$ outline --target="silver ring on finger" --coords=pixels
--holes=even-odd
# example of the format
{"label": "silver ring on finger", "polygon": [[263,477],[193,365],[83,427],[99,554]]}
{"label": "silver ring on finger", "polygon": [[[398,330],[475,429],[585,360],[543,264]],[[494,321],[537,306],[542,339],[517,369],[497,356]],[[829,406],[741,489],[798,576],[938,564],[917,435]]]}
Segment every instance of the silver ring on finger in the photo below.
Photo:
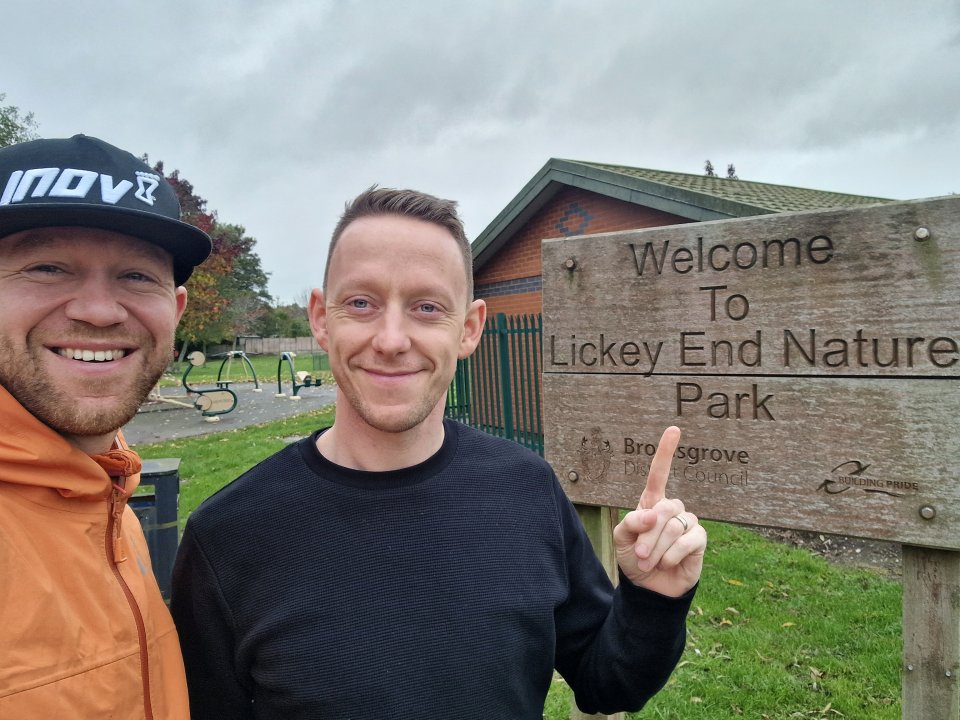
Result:
{"label": "silver ring on finger", "polygon": [[682,514],[678,514],[672,517],[679,521],[683,527],[684,534],[689,528],[689,524],[686,518]]}

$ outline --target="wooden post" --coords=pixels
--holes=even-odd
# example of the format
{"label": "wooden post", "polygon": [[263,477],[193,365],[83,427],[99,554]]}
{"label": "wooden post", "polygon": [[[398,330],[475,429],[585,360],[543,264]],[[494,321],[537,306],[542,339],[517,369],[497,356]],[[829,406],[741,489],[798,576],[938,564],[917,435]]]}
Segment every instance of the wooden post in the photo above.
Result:
{"label": "wooden post", "polygon": [[[617,585],[618,573],[613,544],[612,530],[619,521],[619,512],[617,508],[585,505],[575,505],[593,546],[594,551],[606,570],[612,582]],[[613,715],[585,714],[573,703],[570,715],[570,720],[586,720],[590,718],[609,718],[613,720],[625,720],[625,713],[618,713]]]}
{"label": "wooden post", "polygon": [[956,552],[903,545],[903,649],[902,720],[919,720],[960,717],[960,685],[957,680],[960,669],[960,553]]}

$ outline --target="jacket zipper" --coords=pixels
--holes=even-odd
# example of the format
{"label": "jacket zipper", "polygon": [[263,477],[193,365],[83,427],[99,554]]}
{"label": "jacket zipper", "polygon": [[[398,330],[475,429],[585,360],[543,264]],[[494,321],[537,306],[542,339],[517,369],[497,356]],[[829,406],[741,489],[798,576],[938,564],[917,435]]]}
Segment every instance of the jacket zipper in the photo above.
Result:
{"label": "jacket zipper", "polygon": [[119,570],[118,563],[123,562],[127,559],[123,539],[120,533],[121,517],[125,505],[122,501],[123,489],[118,485],[114,484],[110,500],[110,509],[105,540],[107,557],[112,571],[127,600],[137,627],[144,702],[144,720],[153,720],[152,702],[150,693],[149,662],[145,624],[139,607],[130,589]]}

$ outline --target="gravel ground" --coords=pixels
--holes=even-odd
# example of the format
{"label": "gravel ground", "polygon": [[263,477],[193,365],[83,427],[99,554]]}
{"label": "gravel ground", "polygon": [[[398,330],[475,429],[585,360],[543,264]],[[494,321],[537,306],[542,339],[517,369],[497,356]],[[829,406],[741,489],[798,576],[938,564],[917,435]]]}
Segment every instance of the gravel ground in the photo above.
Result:
{"label": "gravel ground", "polygon": [[902,574],[901,544],[897,543],[812,532],[761,527],[751,529],[767,538],[805,549],[822,556],[831,562],[850,567],[872,568],[887,574],[898,576]]}

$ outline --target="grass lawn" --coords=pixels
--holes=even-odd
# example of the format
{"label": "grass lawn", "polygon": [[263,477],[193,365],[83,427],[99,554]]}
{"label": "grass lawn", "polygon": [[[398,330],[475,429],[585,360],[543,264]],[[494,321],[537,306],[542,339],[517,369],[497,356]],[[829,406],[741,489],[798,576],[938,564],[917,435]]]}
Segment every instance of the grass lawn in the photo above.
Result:
{"label": "grass lawn", "polygon": [[179,508],[181,530],[187,517],[202,501],[248,469],[284,447],[290,439],[302,437],[321,427],[329,426],[333,420],[333,408],[329,407],[270,423],[196,437],[137,446],[136,449],[144,459],[177,457],[181,459],[180,472],[181,478]]}
{"label": "grass lawn", "polygon": [[[836,567],[808,551],[781,545],[737,526],[706,522],[709,542],[704,572],[689,621],[686,652],[666,688],[641,712],[627,716],[633,720],[644,718],[707,720],[742,717],[763,720],[821,719],[892,720],[900,718],[901,582],[873,571]],[[289,442],[333,421],[332,408],[256,427],[138,447],[144,458],[181,457],[180,524],[199,503],[226,483]],[[570,691],[559,678],[550,692],[544,717],[550,720],[567,720],[570,707]]]}
{"label": "grass lawn", "polygon": [[[897,720],[901,717],[901,582],[872,571],[838,567],[807,551],[771,542],[744,528],[705,521],[709,536],[708,555],[689,621],[686,652],[666,688],[639,713],[627,715],[632,720],[646,718],[701,720],[725,718]],[[544,716],[552,720],[568,718],[570,691],[559,681],[550,692],[557,707]]]}

